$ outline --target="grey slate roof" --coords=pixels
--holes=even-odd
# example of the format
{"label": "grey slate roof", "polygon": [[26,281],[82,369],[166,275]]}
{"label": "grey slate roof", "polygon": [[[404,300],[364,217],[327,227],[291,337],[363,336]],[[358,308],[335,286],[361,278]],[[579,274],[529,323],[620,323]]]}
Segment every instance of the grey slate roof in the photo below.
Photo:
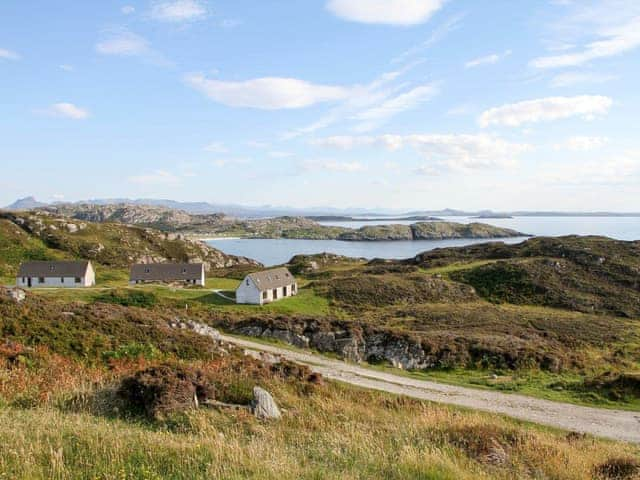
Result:
{"label": "grey slate roof", "polygon": [[286,286],[295,283],[295,277],[290,273],[288,269],[283,267],[284,268],[278,268],[252,273],[248,275],[260,291]]}
{"label": "grey slate roof", "polygon": [[85,277],[90,261],[29,261],[21,264],[17,276],[22,277]]}
{"label": "grey slate roof", "polygon": [[169,282],[176,281],[197,280],[201,279],[204,266],[202,263],[177,263],[175,264],[166,263],[162,264],[138,264],[132,265],[130,272],[130,281],[158,281]]}

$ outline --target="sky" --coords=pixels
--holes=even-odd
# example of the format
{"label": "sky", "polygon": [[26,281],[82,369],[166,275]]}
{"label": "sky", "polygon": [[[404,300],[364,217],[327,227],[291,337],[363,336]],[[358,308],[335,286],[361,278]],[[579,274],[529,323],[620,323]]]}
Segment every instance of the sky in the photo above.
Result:
{"label": "sky", "polygon": [[639,211],[640,201],[640,2],[636,0],[342,0],[139,0],[84,2],[65,0],[2,0],[0,10],[0,206],[31,194],[43,201],[74,201],[96,198],[156,198],[251,205],[358,207],[400,209],[588,210]]}

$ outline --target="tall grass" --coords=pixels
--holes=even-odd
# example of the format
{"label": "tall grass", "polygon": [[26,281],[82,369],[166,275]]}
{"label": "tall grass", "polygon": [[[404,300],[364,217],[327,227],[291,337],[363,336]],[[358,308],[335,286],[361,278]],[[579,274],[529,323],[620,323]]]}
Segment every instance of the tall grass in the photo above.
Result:
{"label": "tall grass", "polygon": [[[4,404],[0,408],[0,478],[15,479],[296,479],[516,479],[587,479],[610,459],[639,456],[638,447],[553,431],[487,414],[470,412],[392,395],[366,391],[335,383],[316,386],[264,377],[260,383],[272,392],[285,414],[280,422],[260,422],[244,411],[192,410],[170,422],[156,423],[120,415],[108,392],[119,376],[145,363],[114,363],[111,369],[84,366],[79,362],[54,356],[48,369],[14,365],[1,371],[0,394]],[[222,378],[229,381],[245,375],[230,363],[220,362],[211,364]],[[20,397],[34,399],[29,405],[15,401]],[[35,385],[36,391],[29,392],[29,385]]]}

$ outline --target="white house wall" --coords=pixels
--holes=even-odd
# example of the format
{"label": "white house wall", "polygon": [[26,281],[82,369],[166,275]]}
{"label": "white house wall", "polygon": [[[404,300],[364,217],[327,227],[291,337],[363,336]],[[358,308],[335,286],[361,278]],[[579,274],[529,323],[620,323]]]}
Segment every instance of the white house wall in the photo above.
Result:
{"label": "white house wall", "polygon": [[[31,288],[79,288],[92,286],[95,284],[95,280],[87,275],[85,277],[81,277],[81,283],[75,283],[75,277],[44,277],[44,283],[39,283],[39,277],[31,277],[32,283]],[[18,277],[16,282],[18,287],[28,288],[28,281],[29,277]]]}
{"label": "white house wall", "polygon": [[[286,297],[284,296],[283,291],[284,287],[279,287],[275,289],[277,292],[277,299],[274,301],[273,292],[274,288],[266,290],[266,298],[263,298],[262,292],[257,288],[251,279],[247,277],[242,282],[236,290],[236,303],[243,304],[254,304],[259,305],[279,300]],[[297,282],[287,286],[287,297],[296,295],[298,290],[297,287]],[[291,287],[295,287],[295,292],[294,289]]]}

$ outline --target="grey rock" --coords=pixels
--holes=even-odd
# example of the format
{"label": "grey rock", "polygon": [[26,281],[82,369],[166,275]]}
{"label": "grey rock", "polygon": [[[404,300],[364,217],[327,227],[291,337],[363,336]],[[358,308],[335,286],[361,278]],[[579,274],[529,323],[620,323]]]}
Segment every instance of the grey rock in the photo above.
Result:
{"label": "grey rock", "polygon": [[275,401],[269,392],[260,387],[256,386],[253,390],[254,399],[252,403],[252,409],[255,416],[260,419],[281,419],[281,413]]}
{"label": "grey rock", "polygon": [[20,303],[25,300],[26,296],[26,294],[24,290],[17,288],[13,288],[8,290],[8,294],[11,299],[16,303]]}

